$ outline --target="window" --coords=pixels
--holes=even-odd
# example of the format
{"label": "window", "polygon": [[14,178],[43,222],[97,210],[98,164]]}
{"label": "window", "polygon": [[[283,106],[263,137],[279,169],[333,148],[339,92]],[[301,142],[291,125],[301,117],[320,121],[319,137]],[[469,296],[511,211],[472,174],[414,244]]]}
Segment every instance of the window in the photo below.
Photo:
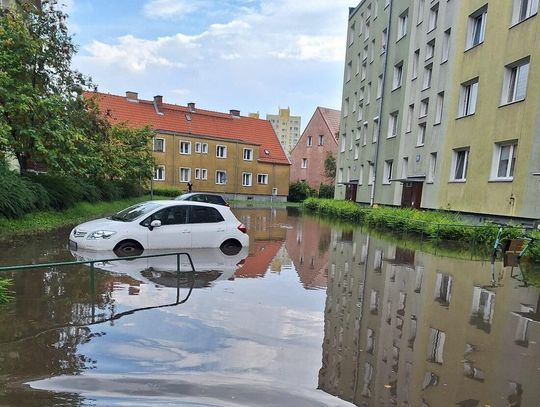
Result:
{"label": "window", "polygon": [[442,305],[447,306],[449,305],[451,296],[452,278],[449,274],[437,273],[436,276],[436,280],[434,294],[434,299]]}
{"label": "window", "polygon": [[367,70],[367,66],[365,62],[362,64],[361,71],[361,80],[364,80],[366,78]]}
{"label": "window", "polygon": [[199,179],[203,180],[207,180],[207,169],[201,169],[201,178]]}
{"label": "window", "polygon": [[423,85],[423,91],[431,86],[432,76],[432,66],[431,64],[427,66],[426,66],[424,70]]}
{"label": "window", "polygon": [[435,113],[435,117],[434,124],[440,124],[442,121],[443,112],[444,98],[444,92],[440,92],[437,96]]}
{"label": "window", "polygon": [[378,141],[379,129],[379,117],[377,117],[373,119],[374,124],[373,129],[372,141],[374,142],[374,143]]}
{"label": "window", "polygon": [[417,138],[417,142],[416,146],[419,147],[424,145],[425,144],[426,132],[426,125],[427,124],[423,123],[419,125],[418,130]]}
{"label": "window", "polygon": [[153,141],[153,151],[156,152],[164,152],[165,150],[165,140],[162,138],[154,138]]}
{"label": "window", "polygon": [[492,180],[512,180],[517,156],[517,144],[516,140],[511,142],[499,143],[495,144],[492,169]]}
{"label": "window", "polygon": [[398,88],[402,85],[403,64],[403,61],[402,61],[394,66],[394,71],[393,84],[392,89],[394,90]]}
{"label": "window", "polygon": [[348,115],[349,105],[349,98],[345,98],[344,100],[343,109],[343,117],[346,117]]}
{"label": "window", "polygon": [[439,6],[438,2],[435,6],[430,9],[429,19],[428,28],[428,32],[431,31],[436,28],[438,19]]}
{"label": "window", "polygon": [[369,82],[366,89],[365,102],[365,104],[369,104],[370,103],[371,87],[371,82]]}
{"label": "window", "polygon": [[397,40],[398,40],[405,36],[407,33],[408,11],[399,17],[398,21]]}
{"label": "window", "polygon": [[476,46],[483,42],[484,40],[486,26],[487,14],[487,5],[469,16],[468,25],[467,45],[466,49],[468,49]]}
{"label": "window", "polygon": [[444,349],[445,337],[446,337],[445,332],[432,328],[430,328],[430,335],[428,343],[428,354],[427,356],[429,361],[441,364],[443,363],[443,353]]}
{"label": "window", "polygon": [[359,144],[356,144],[354,150],[354,160],[358,160],[359,156],[359,148],[360,150]]}
{"label": "window", "polygon": [[361,57],[360,52],[358,55],[357,53],[356,62],[356,70],[355,74],[357,75],[358,73],[359,75],[361,62]]}
{"label": "window", "polygon": [[370,21],[368,21],[370,20],[366,21],[365,26],[366,30],[365,31],[365,37],[364,41],[367,41],[365,40],[369,39],[370,32],[369,31],[370,25]]}
{"label": "window", "polygon": [[370,54],[370,62],[372,62],[374,61],[374,57],[375,51],[374,53],[375,47],[375,40],[373,39],[371,43]]}
{"label": "window", "polygon": [[507,66],[505,69],[503,93],[502,98],[502,104],[525,100],[528,79],[529,63],[529,58]]}
{"label": "window", "polygon": [[199,180],[201,176],[201,169],[199,168],[195,168],[195,174],[194,178],[197,180]]}
{"label": "window", "polygon": [[426,61],[432,58],[433,58],[435,50],[435,39],[434,39],[427,43],[426,48],[426,58],[425,56]]}
{"label": "window", "polygon": [[359,175],[359,179],[358,184],[361,185],[363,184],[364,169],[364,165],[362,165],[364,164],[360,165]]}
{"label": "window", "polygon": [[305,169],[306,167],[307,169],[307,165],[308,161],[307,158],[302,158],[301,164],[301,168]]}
{"label": "window", "polygon": [[490,327],[492,323],[495,303],[495,293],[480,287],[473,287],[473,297],[471,311],[471,323],[478,326],[479,328],[483,328],[489,332]]}
{"label": "window", "polygon": [[373,185],[374,181],[375,181],[375,170],[374,165],[373,163],[369,163],[369,168],[368,181],[368,185]]}
{"label": "window", "polygon": [[154,213],[143,221],[143,226],[149,226],[152,221],[156,220],[160,220],[162,226],[183,224],[187,224],[187,216],[189,212],[189,206],[185,205],[179,205],[166,208]]}
{"label": "window", "polygon": [[201,153],[202,149],[201,144],[200,142],[196,142],[195,145],[195,153]]}
{"label": "window", "polygon": [[180,182],[190,182],[191,180],[191,169],[189,168],[180,167]]}
{"label": "window", "polygon": [[388,33],[386,28],[382,31],[381,44],[381,54],[383,54],[386,52],[388,39]]}
{"label": "window", "polygon": [[536,14],[538,10],[538,0],[514,0],[513,11],[512,24],[516,24]]}
{"label": "window", "polygon": [[367,143],[368,127],[368,123],[367,121],[363,123],[362,140],[362,144],[364,147]]}
{"label": "window", "polygon": [[385,160],[384,165],[383,184],[391,184],[393,165],[393,160]]}
{"label": "window", "polygon": [[450,46],[451,30],[452,29],[449,29],[444,32],[443,37],[442,49],[441,54],[441,63],[443,63],[447,61],[449,57]]}
{"label": "window", "polygon": [[383,74],[379,75],[377,85],[377,98],[378,100],[381,96],[382,98],[383,88]]}
{"label": "window", "polygon": [[362,61],[367,61],[368,55],[368,45],[366,45],[363,50],[362,57]]}
{"label": "window", "polygon": [[207,154],[208,152],[208,143],[201,143],[201,153],[203,154]]}
{"label": "window", "polygon": [[215,183],[219,185],[223,185],[226,184],[226,172],[222,170],[217,170],[216,173]]}
{"label": "window", "polygon": [[164,181],[165,179],[165,166],[161,165],[158,166],[154,168],[154,173],[153,180],[160,181]]}
{"label": "window", "polygon": [[466,178],[468,163],[469,148],[465,148],[463,149],[454,149],[453,151],[451,172],[451,176],[450,181],[455,181],[462,182],[466,181]]}
{"label": "window", "polygon": [[268,183],[268,174],[258,174],[257,177],[257,183],[263,185],[267,185]]}
{"label": "window", "polygon": [[425,5],[425,0],[419,0],[418,3],[418,11],[417,16],[418,16],[417,20],[417,24],[420,24],[423,20],[424,11]]}
{"label": "window", "polygon": [[412,125],[414,114],[414,104],[410,104],[412,105],[409,105],[407,118],[406,125],[406,133],[408,133],[412,131]]}
{"label": "window", "polygon": [[[362,121],[363,119],[363,104],[360,103],[358,107],[358,110],[357,121]],[[322,145],[321,143],[320,145]]]}
{"label": "window", "polygon": [[420,105],[419,118],[421,118],[427,116],[429,107],[429,98],[426,98],[421,101]]}
{"label": "window", "polygon": [[401,178],[403,179],[407,179],[408,173],[408,157],[403,157],[402,161],[402,165]]}
{"label": "window", "polygon": [[242,173],[242,186],[247,187],[248,187],[252,186],[252,173]]}
{"label": "window", "polygon": [[436,168],[437,160],[437,153],[435,152],[430,154],[428,171],[427,178],[426,182],[431,183],[433,183],[435,179]]}
{"label": "window", "polygon": [[349,61],[346,67],[346,80],[347,82],[350,81],[352,72],[352,61]]}
{"label": "window", "polygon": [[217,145],[216,148],[216,157],[219,158],[226,158],[227,156],[227,147],[222,145]]}
{"label": "window", "polygon": [[224,219],[217,209],[207,206],[198,206],[192,205],[194,206],[190,206],[189,223],[216,223],[223,222]]}
{"label": "window", "polygon": [[388,130],[387,138],[397,137],[398,118],[399,112],[395,112],[391,113],[389,117]]}
{"label": "window", "polygon": [[346,146],[346,135],[344,134],[341,138],[341,146],[340,150],[341,152],[345,152]]}
{"label": "window", "polygon": [[253,157],[253,149],[248,148],[244,148],[243,151],[243,160],[252,161]]}
{"label": "window", "polygon": [[343,168],[339,168],[338,171],[338,182],[343,182]]}
{"label": "window", "polygon": [[420,50],[418,50],[420,49],[416,50],[413,56],[412,67],[412,79],[416,79],[418,75],[419,60]]}
{"label": "window", "polygon": [[191,142],[189,141],[180,141],[180,154],[184,154],[188,155],[191,154]]}
{"label": "window", "polygon": [[461,85],[461,86],[458,117],[462,117],[471,115],[475,113],[475,109],[478,91],[478,78]]}
{"label": "window", "polygon": [[349,27],[348,34],[348,44],[349,46],[353,44],[354,43],[355,29],[355,24],[353,21],[353,24]]}

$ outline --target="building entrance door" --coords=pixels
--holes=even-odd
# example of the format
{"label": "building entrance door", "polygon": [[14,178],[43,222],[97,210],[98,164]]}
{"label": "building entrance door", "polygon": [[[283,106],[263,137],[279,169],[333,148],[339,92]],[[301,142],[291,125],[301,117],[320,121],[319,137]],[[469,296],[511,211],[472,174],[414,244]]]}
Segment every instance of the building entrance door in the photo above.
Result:
{"label": "building entrance door", "polygon": [[357,187],[359,185],[355,184],[347,184],[346,187],[345,195],[345,199],[351,201],[355,202],[356,201]]}
{"label": "building entrance door", "polygon": [[403,182],[403,188],[402,195],[401,206],[406,208],[409,207],[417,209],[420,209],[421,205],[421,201],[423,186],[423,182]]}

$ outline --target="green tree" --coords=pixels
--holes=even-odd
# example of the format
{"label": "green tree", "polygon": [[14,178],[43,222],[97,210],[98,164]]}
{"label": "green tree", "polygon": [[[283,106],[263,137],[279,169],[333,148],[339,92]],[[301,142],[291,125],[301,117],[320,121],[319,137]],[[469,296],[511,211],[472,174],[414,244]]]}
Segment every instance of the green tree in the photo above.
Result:
{"label": "green tree", "polygon": [[131,129],[124,125],[111,126],[105,115],[100,114],[96,103],[83,92],[96,89],[91,80],[71,67],[72,58],[76,50],[66,26],[66,14],[57,8],[57,0],[43,0],[41,9],[25,4],[12,11],[4,10],[0,16],[0,152],[16,155],[22,172],[27,169],[31,161],[43,163],[51,173],[65,173],[101,179],[146,179],[150,176],[153,164],[149,144],[153,133],[148,129]]}
{"label": "green tree", "polygon": [[329,152],[328,151],[324,162],[325,176],[333,182],[335,180],[336,174],[336,161],[334,156]]}

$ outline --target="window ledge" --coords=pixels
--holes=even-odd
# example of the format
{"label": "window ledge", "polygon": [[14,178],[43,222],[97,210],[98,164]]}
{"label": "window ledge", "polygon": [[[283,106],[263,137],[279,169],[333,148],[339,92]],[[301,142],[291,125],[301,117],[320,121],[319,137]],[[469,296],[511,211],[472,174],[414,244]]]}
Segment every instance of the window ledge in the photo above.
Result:
{"label": "window ledge", "polygon": [[406,33],[400,37],[396,40],[396,44],[400,42],[402,39],[406,37],[407,33]]}
{"label": "window ledge", "polygon": [[534,17],[539,13],[537,12],[534,13],[524,19],[517,22],[511,25],[510,28],[511,29],[519,25],[524,22],[525,22]]}
{"label": "window ledge", "polygon": [[397,135],[390,135],[392,136],[387,136],[388,141],[389,140],[396,139],[397,137]]}
{"label": "window ledge", "polygon": [[449,180],[448,183],[455,183],[457,184],[462,183],[466,183],[466,179],[461,180],[461,179],[459,180]]}
{"label": "window ledge", "polygon": [[441,61],[440,65],[443,65],[447,63],[448,62],[448,58],[446,59]]}
{"label": "window ledge", "polygon": [[402,86],[403,85],[400,85],[392,89],[392,93],[393,92],[400,89]]}
{"label": "window ledge", "polygon": [[499,105],[499,109],[500,108],[516,104],[522,102],[524,102],[526,98],[522,98],[524,99],[521,99],[505,103]]}
{"label": "window ledge", "polygon": [[383,182],[382,185],[391,185],[391,182]]}
{"label": "window ledge", "polygon": [[493,178],[488,180],[489,183],[506,183],[513,182],[513,177],[511,178]]}
{"label": "window ledge", "polygon": [[458,120],[471,117],[475,115],[475,113],[472,113],[470,114],[456,117],[456,120]]}
{"label": "window ledge", "polygon": [[436,122],[438,123],[434,123],[433,126],[435,127],[436,126],[440,126],[442,122]]}
{"label": "window ledge", "polygon": [[465,53],[476,48],[484,43],[484,41],[482,41],[477,44],[470,46],[464,50]]}

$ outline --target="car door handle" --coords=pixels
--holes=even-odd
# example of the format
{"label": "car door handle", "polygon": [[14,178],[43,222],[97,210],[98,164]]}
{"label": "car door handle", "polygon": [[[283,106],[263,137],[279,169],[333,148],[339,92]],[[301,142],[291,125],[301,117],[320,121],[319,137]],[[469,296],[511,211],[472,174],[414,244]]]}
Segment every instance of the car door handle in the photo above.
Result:
{"label": "car door handle", "polygon": [[187,234],[192,232],[188,230],[187,230],[182,231],[183,234]]}
{"label": "car door handle", "polygon": [[226,230],[223,228],[219,228],[221,229],[217,229],[217,232],[223,232]]}

